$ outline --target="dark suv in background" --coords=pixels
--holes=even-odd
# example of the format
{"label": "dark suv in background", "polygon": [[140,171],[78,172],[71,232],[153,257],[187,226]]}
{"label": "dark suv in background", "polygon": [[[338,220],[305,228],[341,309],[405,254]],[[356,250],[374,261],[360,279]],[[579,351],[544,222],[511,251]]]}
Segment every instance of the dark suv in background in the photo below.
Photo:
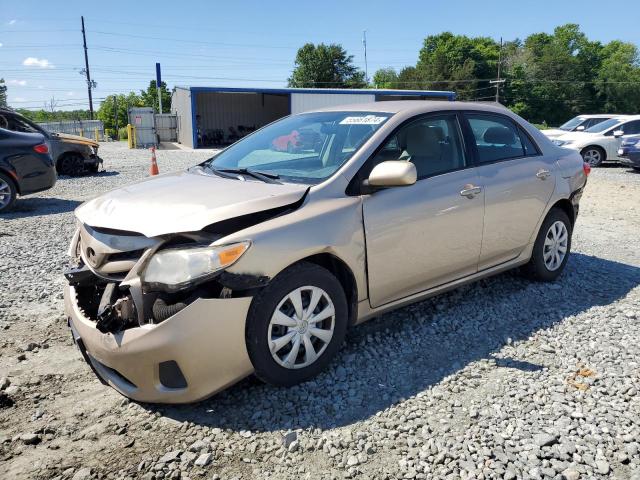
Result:
{"label": "dark suv in background", "polygon": [[99,143],[93,140],[80,136],[49,132],[10,108],[0,108],[0,128],[16,132],[42,134],[47,140],[51,150],[51,155],[54,160],[57,172],[61,175],[80,175],[84,173],[94,173],[98,171],[103,161],[98,155]]}
{"label": "dark suv in background", "polygon": [[26,195],[51,188],[56,182],[57,177],[54,163],[50,153],[50,147],[44,135],[40,133],[15,132],[0,128],[0,213],[9,210],[14,204],[18,195]]}

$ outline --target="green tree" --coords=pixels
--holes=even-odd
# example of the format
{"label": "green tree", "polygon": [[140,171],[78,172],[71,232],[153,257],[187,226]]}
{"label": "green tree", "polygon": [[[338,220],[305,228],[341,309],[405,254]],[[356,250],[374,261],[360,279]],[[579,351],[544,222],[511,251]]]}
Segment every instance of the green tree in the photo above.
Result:
{"label": "green tree", "polygon": [[107,96],[102,102],[97,113],[97,118],[102,121],[106,128],[111,130],[115,129],[116,123],[116,106],[117,108],[118,128],[126,127],[128,120],[128,109],[132,107],[139,107],[146,106],[141,97],[134,92],[130,92],[127,96],[123,94]]}
{"label": "green tree", "polygon": [[523,40],[517,39],[505,42],[502,47],[491,38],[457,35],[447,32],[425,37],[416,65],[403,68],[399,73],[389,68],[378,70],[374,76],[375,86],[387,88],[454,90],[460,100],[492,100],[495,94],[495,86],[488,81],[496,78],[499,61],[504,84],[500,90],[500,102],[532,122],[557,125],[578,114],[594,112],[634,113],[640,110],[640,54],[636,45],[619,41],[613,41],[605,45],[589,39],[575,23],[557,26],[552,33],[533,33]]}
{"label": "green tree", "polygon": [[5,106],[6,108],[7,104],[7,88],[5,84],[4,78],[0,78],[0,107]]}
{"label": "green tree", "polygon": [[[157,113],[159,108],[158,101],[158,93],[156,80],[151,80],[147,90],[141,90],[140,95],[144,106],[152,107]],[[168,90],[165,82],[161,82],[160,87],[162,102],[162,113],[170,113],[171,96],[171,92]]]}
{"label": "green tree", "polygon": [[619,41],[613,41],[602,48],[602,62],[596,80],[595,88],[598,96],[602,103],[602,110],[611,113],[634,113],[640,110],[640,69],[638,65],[640,61],[638,49],[635,45]]}
{"label": "green tree", "polygon": [[487,96],[490,85],[487,80],[496,77],[499,52],[499,44],[494,40],[487,37],[479,37],[471,38],[464,35],[455,35],[450,32],[444,32],[437,35],[432,35],[425,38],[420,52],[416,68],[419,77],[427,89],[455,90],[462,99],[470,99]]}
{"label": "green tree", "polygon": [[375,88],[388,89],[399,88],[398,83],[399,81],[398,74],[393,68],[389,67],[377,70],[374,74],[373,79],[373,83]]}
{"label": "green tree", "polygon": [[326,45],[322,43],[317,46],[311,43],[307,43],[298,50],[295,61],[295,66],[291,76],[288,80],[289,87],[319,88],[362,88],[366,86],[363,72],[353,64],[353,56],[347,54],[341,45],[337,44]]}
{"label": "green tree", "polygon": [[62,121],[75,120],[73,121],[82,120],[89,120],[89,110],[57,110],[53,112],[43,109],[35,110],[21,109],[17,109],[17,111],[24,116],[35,122],[45,122]]}

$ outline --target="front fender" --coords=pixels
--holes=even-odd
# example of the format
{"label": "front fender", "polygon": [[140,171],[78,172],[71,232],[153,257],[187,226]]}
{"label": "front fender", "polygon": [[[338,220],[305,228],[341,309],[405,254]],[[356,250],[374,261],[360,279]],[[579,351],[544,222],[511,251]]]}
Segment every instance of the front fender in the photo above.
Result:
{"label": "front fender", "polygon": [[365,241],[362,217],[362,201],[360,197],[344,197],[340,198],[310,199],[296,211],[247,228],[220,239],[216,244],[224,244],[244,240],[250,240],[253,246],[227,271],[233,274],[272,278],[289,266],[308,257],[323,253],[329,253],[341,260],[349,267],[355,278],[359,301],[367,298],[365,254]]}

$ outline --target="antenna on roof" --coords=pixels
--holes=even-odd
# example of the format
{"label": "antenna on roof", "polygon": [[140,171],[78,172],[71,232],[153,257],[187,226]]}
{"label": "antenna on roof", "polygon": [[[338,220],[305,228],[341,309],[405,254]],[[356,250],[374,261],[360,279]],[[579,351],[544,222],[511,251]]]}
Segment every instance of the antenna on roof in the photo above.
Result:
{"label": "antenna on roof", "polygon": [[368,77],[368,73],[367,52],[366,30],[363,30],[363,34],[362,41],[364,49],[365,70],[365,81],[368,86],[369,81]]}

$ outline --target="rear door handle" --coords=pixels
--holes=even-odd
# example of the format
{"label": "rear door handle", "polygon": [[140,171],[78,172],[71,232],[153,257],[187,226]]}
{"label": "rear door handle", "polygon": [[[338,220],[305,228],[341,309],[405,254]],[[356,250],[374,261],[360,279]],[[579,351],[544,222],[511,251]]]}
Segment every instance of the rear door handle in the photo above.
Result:
{"label": "rear door handle", "polygon": [[480,193],[481,193],[482,189],[481,187],[472,185],[473,184],[468,184],[463,187],[463,190],[460,191],[460,195],[468,198],[471,199],[473,198]]}
{"label": "rear door handle", "polygon": [[550,176],[551,174],[549,170],[544,169],[540,169],[536,174],[536,177],[542,180],[544,180]]}

